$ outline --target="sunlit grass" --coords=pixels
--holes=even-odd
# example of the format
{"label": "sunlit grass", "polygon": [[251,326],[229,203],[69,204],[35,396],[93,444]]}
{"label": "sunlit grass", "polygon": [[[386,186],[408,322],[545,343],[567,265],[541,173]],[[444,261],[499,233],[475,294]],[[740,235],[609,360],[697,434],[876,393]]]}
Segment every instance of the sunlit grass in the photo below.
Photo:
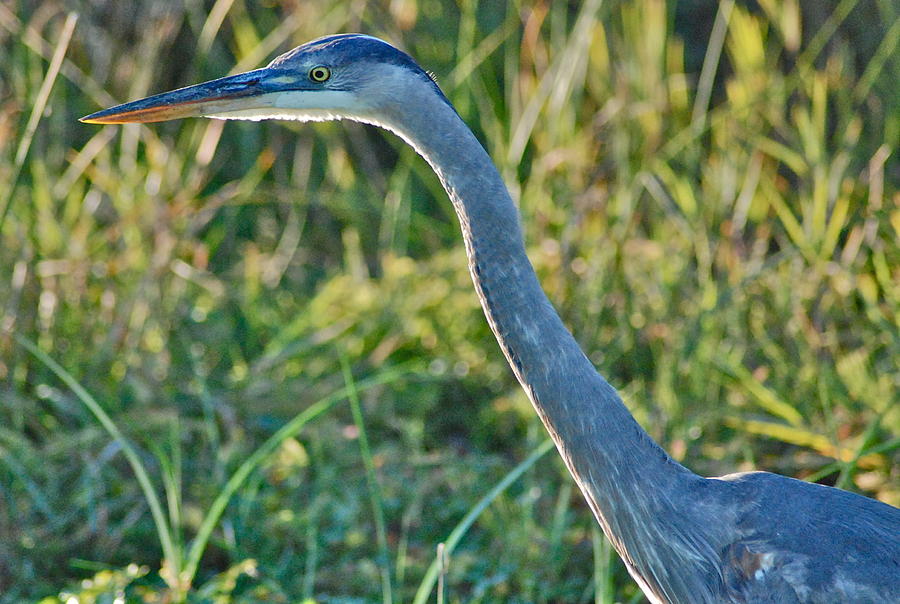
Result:
{"label": "sunlit grass", "polygon": [[17,10],[0,9],[0,382],[0,601],[92,602],[123,593],[132,601],[432,601],[457,602],[640,601],[641,595],[600,533],[558,458],[545,452],[546,435],[491,337],[471,286],[452,208],[428,166],[397,139],[354,124],[247,124],[197,120],[157,125],[98,128],[77,123],[78,117],[112,103],[258,66],[292,45],[335,31],[365,31],[399,43],[430,70],[490,151],[521,207],[529,253],[551,298],[596,366],[619,388],[636,417],[678,460],[704,475],[759,468],[839,486],[900,505],[900,245],[898,52],[900,12],[890,1],[841,0],[829,13],[793,0],[719,4],[714,14],[659,0],[568,3],[394,1],[361,5],[343,0],[260,6],[228,1],[178,8],[146,4],[79,4],[75,30],[71,4],[47,0]]}

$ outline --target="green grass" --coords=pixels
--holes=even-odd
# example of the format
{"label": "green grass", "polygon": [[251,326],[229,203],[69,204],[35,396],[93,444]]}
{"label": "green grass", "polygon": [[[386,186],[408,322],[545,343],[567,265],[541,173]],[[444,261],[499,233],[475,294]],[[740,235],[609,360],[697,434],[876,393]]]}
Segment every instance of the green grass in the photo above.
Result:
{"label": "green grass", "polygon": [[250,124],[195,120],[146,126],[100,127],[79,124],[76,118],[117,102],[251,68],[303,41],[335,31],[366,31],[400,44],[430,70],[490,151],[521,207],[529,251],[545,288],[591,359],[620,391],[637,419],[673,456],[703,475],[759,468],[832,484],[900,505],[900,179],[896,143],[900,138],[900,11],[887,0],[844,0],[811,6],[795,0],[708,3],[659,1],[551,3],[404,0],[361,4],[343,0],[265,4],[224,1],[180,7],[44,0],[0,5],[0,580],[0,603],[45,601],[214,602],[639,602],[643,598],[600,533],[498,350],[472,291],[453,209],[427,165],[393,136],[357,124]]}

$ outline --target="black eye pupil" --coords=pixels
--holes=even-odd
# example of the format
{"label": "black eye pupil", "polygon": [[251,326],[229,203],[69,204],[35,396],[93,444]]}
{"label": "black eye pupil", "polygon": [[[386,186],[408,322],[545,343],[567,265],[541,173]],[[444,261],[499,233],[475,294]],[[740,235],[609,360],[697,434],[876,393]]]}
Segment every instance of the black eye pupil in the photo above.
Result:
{"label": "black eye pupil", "polygon": [[322,67],[313,68],[310,74],[312,79],[315,81],[321,82],[327,80],[330,74],[326,68]]}

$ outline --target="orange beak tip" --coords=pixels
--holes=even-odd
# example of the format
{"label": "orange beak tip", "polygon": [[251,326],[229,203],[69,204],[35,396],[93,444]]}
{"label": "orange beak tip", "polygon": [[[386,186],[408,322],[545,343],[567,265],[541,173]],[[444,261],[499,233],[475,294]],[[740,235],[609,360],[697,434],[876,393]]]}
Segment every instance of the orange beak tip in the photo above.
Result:
{"label": "orange beak tip", "polygon": [[107,117],[100,115],[99,117],[98,114],[103,112],[98,112],[96,113],[87,115],[78,119],[79,122],[87,124],[120,124],[129,123],[129,122],[117,119],[115,115]]}

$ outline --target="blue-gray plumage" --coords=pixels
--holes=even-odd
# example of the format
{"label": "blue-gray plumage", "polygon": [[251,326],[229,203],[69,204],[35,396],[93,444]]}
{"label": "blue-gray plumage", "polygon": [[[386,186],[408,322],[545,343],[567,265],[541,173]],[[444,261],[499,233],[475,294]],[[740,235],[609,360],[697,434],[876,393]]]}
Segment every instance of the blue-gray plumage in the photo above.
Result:
{"label": "blue-gray plumage", "polygon": [[900,602],[900,509],[858,495],[767,473],[747,473],[707,479],[696,475],[672,460],[632,418],[614,389],[600,376],[568,332],[542,290],[525,252],[518,213],[490,158],[435,83],[409,56],[380,40],[355,33],[320,38],[275,59],[268,67],[117,106],[82,118],[91,123],[149,122],[192,116],[232,119],[357,120],[390,129],[409,143],[434,167],[459,216],[475,288],[496,338],[602,528],[649,599],[654,602],[704,603],[723,602]]}

